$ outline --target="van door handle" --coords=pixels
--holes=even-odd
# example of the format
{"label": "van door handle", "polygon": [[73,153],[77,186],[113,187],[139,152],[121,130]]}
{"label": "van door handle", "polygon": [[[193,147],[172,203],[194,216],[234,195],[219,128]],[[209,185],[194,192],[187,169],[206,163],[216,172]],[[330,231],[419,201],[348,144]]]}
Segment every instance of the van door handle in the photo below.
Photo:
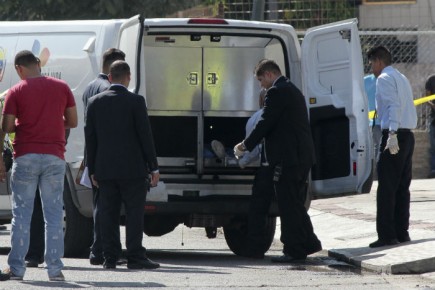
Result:
{"label": "van door handle", "polygon": [[189,85],[198,85],[198,73],[192,72],[191,74],[190,72],[187,78]]}
{"label": "van door handle", "polygon": [[216,85],[218,78],[217,74],[215,73],[208,73],[207,78],[207,84],[210,85]]}

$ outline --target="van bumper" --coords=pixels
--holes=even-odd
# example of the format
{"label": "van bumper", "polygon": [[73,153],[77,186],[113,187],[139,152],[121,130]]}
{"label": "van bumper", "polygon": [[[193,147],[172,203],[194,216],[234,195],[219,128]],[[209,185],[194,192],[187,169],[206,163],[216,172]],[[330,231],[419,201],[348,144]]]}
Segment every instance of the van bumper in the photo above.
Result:
{"label": "van bumper", "polygon": [[[247,215],[249,211],[249,198],[239,198],[237,199],[231,198],[224,200],[221,199],[217,200],[209,199],[211,200],[189,201],[179,201],[157,202],[146,202],[145,209],[145,215],[179,215],[196,214],[219,215]],[[278,216],[279,214],[277,203],[273,201],[269,209],[269,215]]]}

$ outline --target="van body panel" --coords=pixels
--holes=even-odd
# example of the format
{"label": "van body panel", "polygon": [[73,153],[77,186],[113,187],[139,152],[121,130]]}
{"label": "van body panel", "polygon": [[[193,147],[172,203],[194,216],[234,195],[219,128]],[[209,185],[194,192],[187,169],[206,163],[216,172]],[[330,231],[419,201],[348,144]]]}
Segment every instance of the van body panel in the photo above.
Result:
{"label": "van body panel", "polygon": [[[82,95],[87,84],[92,81],[101,70],[101,63],[102,53],[108,48],[116,46],[116,40],[113,36],[118,34],[120,27],[124,20],[91,20],[87,21],[58,21],[0,22],[0,59],[4,59],[2,63],[2,77],[0,81],[0,94],[20,81],[14,69],[14,58],[16,53],[25,49],[31,51],[41,59],[42,74],[62,79],[66,81],[74,94],[79,118],[78,127],[71,131],[66,148],[65,157],[69,168],[66,175],[75,206],[82,214],[88,217],[92,217],[92,194],[91,190],[75,184],[73,181],[78,169],[78,162],[83,159],[84,149],[84,117]],[[10,211],[11,207],[10,200],[10,187],[5,187],[7,183],[0,183],[0,211],[3,206]],[[3,202],[2,192],[7,192],[8,201]],[[10,214],[4,217],[10,219]]]}
{"label": "van body panel", "polygon": [[365,97],[363,83],[363,70],[362,55],[356,19],[339,22],[308,29],[302,44],[302,66],[304,85],[304,91],[309,110],[310,120],[315,145],[316,163],[311,172],[311,186],[313,195],[317,197],[349,193],[362,192],[363,185],[371,176],[373,153],[372,142],[368,122],[367,101]]}

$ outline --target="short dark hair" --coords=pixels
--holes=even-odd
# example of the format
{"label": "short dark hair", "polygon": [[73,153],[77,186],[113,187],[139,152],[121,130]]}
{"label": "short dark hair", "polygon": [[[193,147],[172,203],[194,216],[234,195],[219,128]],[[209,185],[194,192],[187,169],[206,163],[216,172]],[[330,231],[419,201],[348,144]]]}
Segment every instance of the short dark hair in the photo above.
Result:
{"label": "short dark hair", "polygon": [[110,67],[110,74],[112,78],[112,80],[118,81],[124,78],[125,76],[130,75],[130,68],[126,61],[120,60],[115,60]]}
{"label": "short dark hair", "polygon": [[279,74],[281,74],[281,71],[279,67],[274,60],[264,59],[257,64],[254,70],[254,74],[257,76],[263,76],[266,71],[273,72]]}
{"label": "short dark hair", "polygon": [[388,66],[389,65],[392,63],[392,57],[390,52],[386,47],[382,46],[378,46],[373,48],[368,51],[367,56],[368,60],[373,60],[378,59],[384,62],[384,64]]}
{"label": "short dark hair", "polygon": [[103,55],[103,70],[108,70],[112,63],[117,60],[125,60],[125,53],[122,51],[118,49],[114,48],[110,48],[106,50]]}
{"label": "short dark hair", "polygon": [[27,50],[22,50],[16,54],[14,62],[15,66],[24,66],[26,67],[37,64],[40,62],[39,58],[36,57],[31,51]]}

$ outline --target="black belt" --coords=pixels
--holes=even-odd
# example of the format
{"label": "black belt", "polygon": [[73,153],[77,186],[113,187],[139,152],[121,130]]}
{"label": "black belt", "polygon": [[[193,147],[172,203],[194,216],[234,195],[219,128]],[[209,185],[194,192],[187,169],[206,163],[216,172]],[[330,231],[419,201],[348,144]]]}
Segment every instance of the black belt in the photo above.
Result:
{"label": "black belt", "polygon": [[[400,129],[396,130],[398,133],[411,132],[411,129],[403,128],[398,128]],[[389,129],[384,129],[383,128],[382,133],[386,134],[389,133]]]}

